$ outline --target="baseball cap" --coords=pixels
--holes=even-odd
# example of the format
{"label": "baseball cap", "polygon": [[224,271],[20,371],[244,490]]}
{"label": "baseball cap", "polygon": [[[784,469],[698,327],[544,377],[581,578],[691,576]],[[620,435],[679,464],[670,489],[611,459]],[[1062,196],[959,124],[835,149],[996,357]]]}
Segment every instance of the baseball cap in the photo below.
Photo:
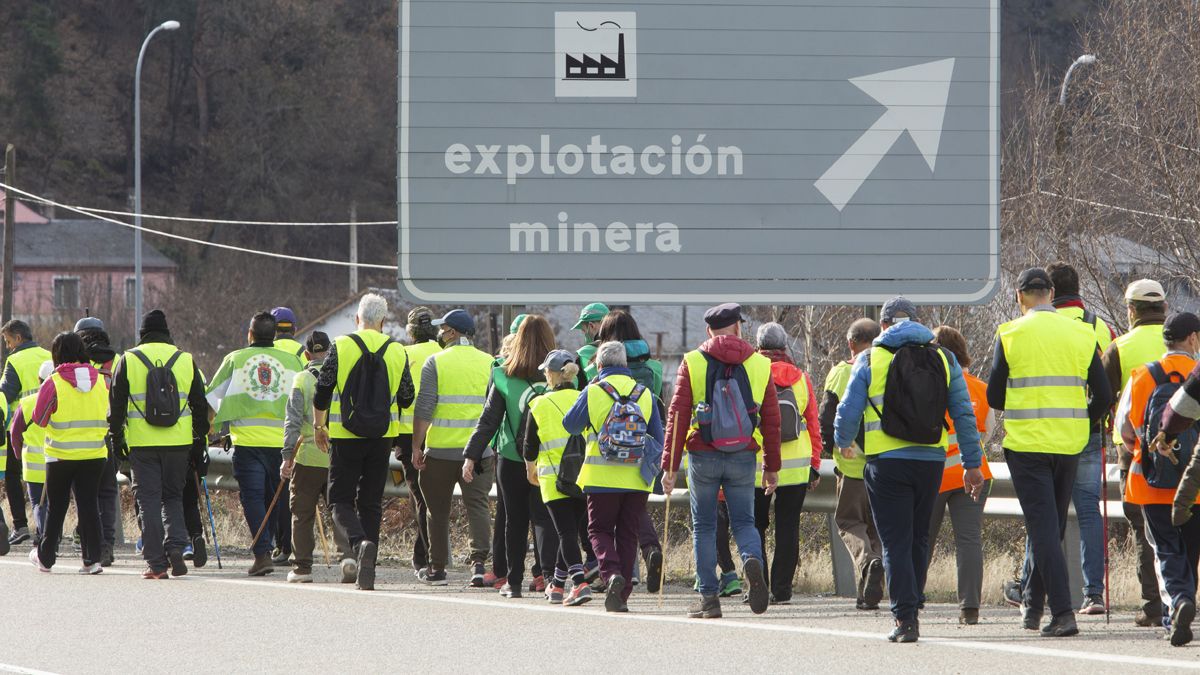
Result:
{"label": "baseball cap", "polygon": [[1166,301],[1166,294],[1161,284],[1155,280],[1147,279],[1141,279],[1131,283],[1127,288],[1125,292],[1125,301],[1134,301],[1161,302]]}
{"label": "baseball cap", "polygon": [[736,303],[725,303],[720,305],[710,308],[704,313],[704,321],[709,327],[715,330],[721,329],[745,320],[742,314],[740,305]]}
{"label": "baseball cap", "polygon": [[1178,312],[1167,317],[1163,326],[1163,336],[1165,340],[1173,342],[1182,341],[1194,333],[1200,332],[1200,317],[1190,312]]}
{"label": "baseball cap", "polygon": [[306,340],[305,345],[306,350],[312,353],[323,353],[329,350],[331,344],[330,339],[327,333],[320,331],[313,331]]}
{"label": "baseball cap", "polygon": [[77,333],[86,330],[95,330],[104,331],[104,324],[100,319],[93,317],[85,317],[78,320],[72,331]]}
{"label": "baseball cap", "polygon": [[436,326],[445,325],[465,335],[470,335],[474,333],[475,329],[475,324],[473,319],[469,313],[462,309],[455,309],[446,313],[442,318],[432,320],[431,325]]}
{"label": "baseball cap", "polygon": [[549,352],[542,364],[537,368],[540,370],[549,370],[555,372],[561,372],[567,363],[574,363],[576,360],[576,356],[567,350],[556,349]]}
{"label": "baseball cap", "polygon": [[411,326],[432,325],[434,318],[434,313],[427,307],[419,306],[412,309],[407,316],[407,324]]}
{"label": "baseball cap", "polygon": [[889,300],[883,305],[880,315],[880,321],[892,324],[898,323],[897,319],[904,318],[915,321],[919,320],[917,309],[916,305],[910,300],[902,296],[898,296]]}
{"label": "baseball cap", "polygon": [[520,326],[527,317],[527,314],[522,313],[515,316],[510,325],[510,334],[516,334],[518,331]]}
{"label": "baseball cap", "polygon": [[587,305],[581,310],[578,322],[573,326],[573,330],[579,329],[583,323],[601,321],[609,312],[609,308],[603,303],[596,302]]}
{"label": "baseball cap", "polygon": [[1054,288],[1053,283],[1048,273],[1042,268],[1038,267],[1029,268],[1021,272],[1017,279],[1016,286],[1017,290],[1021,291],[1040,290],[1050,290]]}
{"label": "baseball cap", "polygon": [[269,312],[275,320],[277,327],[293,327],[296,322],[296,317],[291,309],[286,307],[276,307]]}

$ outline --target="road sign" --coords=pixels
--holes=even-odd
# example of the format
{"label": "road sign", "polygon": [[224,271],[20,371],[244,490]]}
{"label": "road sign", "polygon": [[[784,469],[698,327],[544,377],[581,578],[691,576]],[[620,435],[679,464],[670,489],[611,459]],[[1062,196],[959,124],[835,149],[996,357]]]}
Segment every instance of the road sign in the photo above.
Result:
{"label": "road sign", "polygon": [[999,0],[724,0],[646,0],[636,3],[602,0],[401,0],[398,153],[400,291],[420,301],[447,303],[659,302],[873,303],[901,293],[921,302],[983,302],[996,291],[998,271],[998,124]]}

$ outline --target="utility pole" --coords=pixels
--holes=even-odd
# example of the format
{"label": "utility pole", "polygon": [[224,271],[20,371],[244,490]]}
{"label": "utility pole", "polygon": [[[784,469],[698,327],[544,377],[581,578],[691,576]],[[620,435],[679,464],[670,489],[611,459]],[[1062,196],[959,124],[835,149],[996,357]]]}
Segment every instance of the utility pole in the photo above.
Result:
{"label": "utility pole", "polygon": [[349,271],[350,279],[350,288],[351,296],[357,296],[359,291],[358,268],[357,220],[357,211],[356,202],[352,202],[350,208],[350,226],[349,255],[350,267]]}
{"label": "utility pole", "polygon": [[[12,318],[15,275],[15,222],[16,200],[13,190],[7,190],[5,194],[5,205],[3,231],[3,281],[2,304],[0,308],[0,323],[6,323]],[[4,182],[13,187],[16,183],[16,157],[15,148],[12,144],[8,144],[5,151]],[[0,347],[3,351],[3,357],[7,358],[7,347]]]}

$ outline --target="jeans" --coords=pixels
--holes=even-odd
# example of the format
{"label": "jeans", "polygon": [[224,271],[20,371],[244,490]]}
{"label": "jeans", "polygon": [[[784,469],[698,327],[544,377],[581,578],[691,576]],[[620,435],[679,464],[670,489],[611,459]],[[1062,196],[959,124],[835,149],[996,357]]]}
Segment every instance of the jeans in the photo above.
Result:
{"label": "jeans", "polygon": [[735,566],[730,548],[730,532],[728,507],[724,500],[719,500],[717,515],[716,546],[717,561],[722,575],[737,571]]}
{"label": "jeans", "polygon": [[141,448],[133,448],[130,455],[130,462],[134,492],[142,522],[143,544],[143,558],[149,567],[160,572],[167,569],[167,550],[182,550],[187,543],[182,504],[182,494],[187,477],[188,455],[186,448],[168,450]]}
{"label": "jeans", "polygon": [[915,620],[924,591],[929,561],[929,527],[943,472],[943,463],[923,460],[877,458],[867,460],[864,472],[864,482],[868,492],[873,519],[882,543],[882,556],[893,617],[899,621]]}
{"label": "jeans", "polygon": [[1047,598],[1052,615],[1056,617],[1073,612],[1065,557],[1061,546],[1067,522],[1068,510],[1078,462],[1078,455],[1064,455],[1030,452],[1014,452],[1005,448],[1005,456],[1026,525],[1027,539],[1032,556],[1032,568],[1023,589],[1024,604],[1035,614],[1043,614]]}
{"label": "jeans", "polygon": [[72,491],[75,495],[83,562],[85,566],[99,562],[101,557],[101,526],[97,495],[105,461],[101,458],[88,460],[62,460],[47,464],[45,488],[46,492],[47,520],[46,535],[40,541],[38,547],[38,557],[43,566],[49,568],[56,564],[57,550]]}
{"label": "jeans", "polygon": [[499,456],[497,470],[499,492],[504,496],[506,520],[507,580],[512,587],[519,587],[523,579],[529,532],[531,522],[534,530],[535,549],[539,552],[538,558],[546,568],[552,567],[558,558],[558,541],[552,521],[540,494],[540,488],[529,483],[524,462],[510,460]]}
{"label": "jeans", "polygon": [[115,546],[116,536],[116,523],[120,512],[119,491],[117,479],[117,465],[118,461],[111,451],[105,463],[99,488],[98,499],[103,541],[110,547]]}
{"label": "jeans", "polygon": [[34,538],[36,542],[39,539],[44,535],[46,528],[46,509],[42,499],[44,488],[44,483],[26,483],[29,501],[32,506],[32,513],[34,520]]}
{"label": "jeans", "polygon": [[1182,599],[1196,603],[1197,566],[1200,561],[1200,507],[1192,506],[1193,517],[1181,527],[1174,527],[1171,522],[1172,505],[1148,504],[1141,507],[1145,520],[1147,538],[1154,550],[1158,565],[1157,574],[1163,604],[1172,611]]}
{"label": "jeans", "polygon": [[957,589],[960,609],[979,609],[982,589],[984,568],[982,536],[982,524],[986,497],[990,490],[991,481],[987,481],[978,502],[973,499],[962,488],[940,493],[936,500],[930,524],[930,552],[931,556],[944,518],[945,512],[949,510],[954,535],[957,572]]}
{"label": "jeans", "polygon": [[772,499],[774,500],[774,550],[769,567],[765,565],[767,580],[772,596],[779,601],[789,600],[792,596],[792,588],[799,555],[800,517],[807,490],[808,484],[780,486],[771,497],[761,488],[755,489],[755,524],[761,538],[764,554],[766,549],[767,529],[771,522]]}
{"label": "jeans", "polygon": [[699,579],[699,592],[705,596],[716,596],[719,591],[719,582],[715,572],[717,561],[716,531],[718,506],[718,493],[723,487],[731,529],[743,563],[751,557],[763,561],[762,541],[755,527],[754,511],[756,454],[751,452],[726,453],[718,451],[688,453],[688,479],[690,508],[693,525],[693,547]]}
{"label": "jeans", "polygon": [[330,458],[328,500],[332,511],[335,531],[340,528],[341,532],[335,536],[342,537],[352,547],[356,547],[364,540],[378,544],[382,512],[382,498],[389,472],[390,439],[333,439]]}
{"label": "jeans", "polygon": [[239,496],[247,526],[252,537],[262,531],[252,550],[256,556],[269,553],[273,548],[270,522],[265,529],[262,524],[268,517],[268,509],[280,483],[279,472],[282,460],[280,448],[275,448],[242,446],[234,448],[232,461],[234,476],[239,485]]}
{"label": "jeans", "polygon": [[607,584],[614,576],[621,575],[626,582],[622,590],[622,601],[627,600],[633,590],[631,580],[637,556],[638,546],[637,532],[641,515],[645,510],[648,493],[637,491],[633,492],[614,492],[590,493],[586,495],[588,515],[588,532],[593,548],[598,559],[602,578]]}

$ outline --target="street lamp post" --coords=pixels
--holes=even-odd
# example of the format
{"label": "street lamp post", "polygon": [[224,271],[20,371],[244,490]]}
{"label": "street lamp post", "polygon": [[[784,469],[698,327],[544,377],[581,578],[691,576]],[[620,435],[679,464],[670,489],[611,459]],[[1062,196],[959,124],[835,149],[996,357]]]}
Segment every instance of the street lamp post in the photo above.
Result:
{"label": "street lamp post", "polygon": [[151,39],[159,32],[177,30],[180,26],[179,21],[169,20],[154,28],[145,38],[140,49],[135,72],[134,103],[134,186],[135,231],[134,236],[134,263],[135,293],[133,334],[136,338],[138,327],[143,311],[142,230],[141,161],[140,83],[141,74],[144,57]]}
{"label": "street lamp post", "polygon": [[1077,58],[1069,67],[1065,75],[1061,86],[1058,104],[1063,107],[1066,103],[1067,92],[1072,75],[1076,68],[1083,65],[1090,65],[1096,63],[1097,57],[1092,54],[1084,54]]}
{"label": "street lamp post", "polygon": [[1055,149],[1057,154],[1061,155],[1065,150],[1068,138],[1064,119],[1068,88],[1074,71],[1080,66],[1095,64],[1097,57],[1093,54],[1085,54],[1078,57],[1069,67],[1063,79],[1060,90],[1058,105],[1054,112],[1055,126]]}

